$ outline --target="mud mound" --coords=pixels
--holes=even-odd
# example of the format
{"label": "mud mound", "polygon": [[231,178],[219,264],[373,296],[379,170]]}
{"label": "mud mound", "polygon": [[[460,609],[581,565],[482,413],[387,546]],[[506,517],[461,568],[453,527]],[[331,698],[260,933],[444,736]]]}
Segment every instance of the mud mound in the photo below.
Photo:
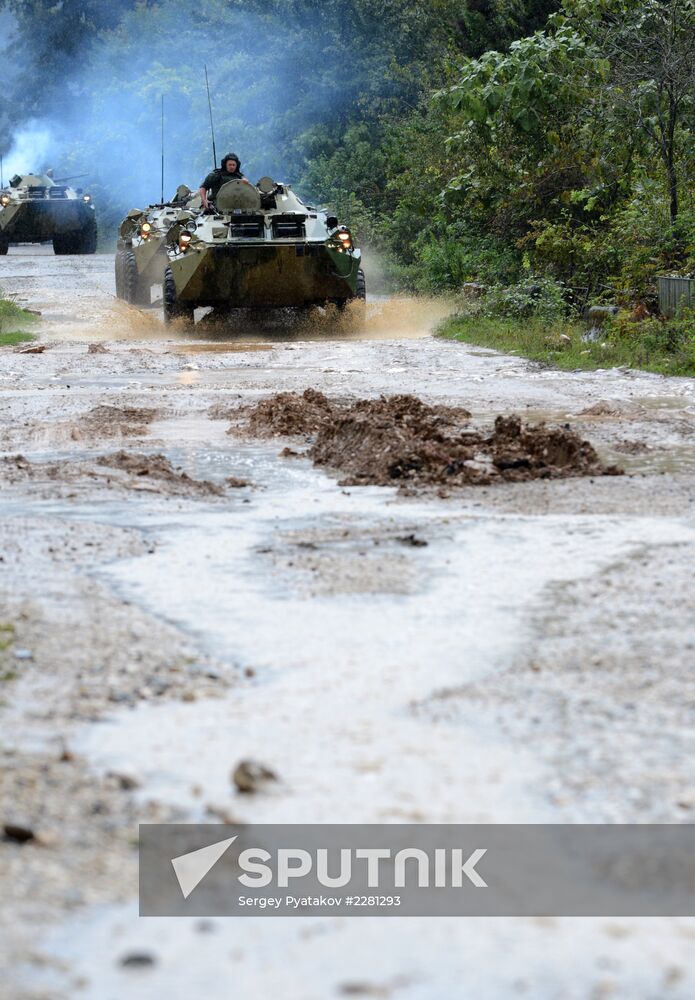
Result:
{"label": "mud mound", "polygon": [[252,408],[248,416],[248,431],[255,436],[262,437],[303,435],[316,432],[327,422],[331,421],[336,411],[336,406],[329,401],[325,395],[315,389],[308,389],[302,394],[291,392],[283,392],[261,401]]}
{"label": "mud mound", "polygon": [[462,425],[471,417],[470,412],[462,407],[430,406],[410,393],[390,396],[382,396],[375,400],[366,399],[355,402],[347,407],[347,413],[364,415],[371,419],[392,421],[398,425],[413,426],[423,432],[426,427],[433,433],[445,425]]}
{"label": "mud mound", "polygon": [[526,426],[518,416],[497,417],[492,434],[468,427],[470,413],[462,407],[429,406],[415,396],[399,395],[349,404],[332,401],[312,389],[301,395],[284,392],[255,406],[248,428],[264,436],[275,434],[311,434],[315,437],[308,453],[316,465],[326,466],[344,474],[343,484],[405,485],[422,486],[486,485],[496,482],[620,473],[619,468],[603,466],[592,446],[567,427]]}
{"label": "mud mound", "polygon": [[147,433],[147,428],[157,415],[157,409],[129,407],[119,407],[108,405],[98,405],[76,420],[72,436],[78,438],[83,436],[92,437],[139,436]]}
{"label": "mud mound", "polygon": [[239,416],[240,408],[238,404],[234,405],[227,403],[213,403],[207,410],[207,417],[211,420],[236,420]]}
{"label": "mud mound", "polygon": [[[12,483],[30,480],[52,484],[52,490],[61,485],[71,489],[90,480],[93,485],[105,484],[109,489],[118,486],[127,489],[145,490],[180,496],[219,496],[225,493],[224,487],[209,481],[194,479],[184,472],[177,470],[163,454],[140,454],[121,450],[95,459],[72,461],[32,462],[20,454],[0,458],[0,479]],[[237,485],[252,485],[244,481],[238,480]]]}
{"label": "mud mound", "polygon": [[579,411],[578,416],[615,416],[620,414],[620,408],[617,404],[602,400],[594,404]]}
{"label": "mud mound", "polygon": [[2,478],[6,478],[11,483],[22,480],[31,474],[32,464],[24,455],[20,454],[4,456],[0,459],[0,467]]}
{"label": "mud mound", "polygon": [[548,427],[544,424],[532,426],[523,424],[520,417],[514,415],[509,417],[498,417],[495,422],[493,435],[485,442],[490,449],[493,465],[506,478],[549,478],[601,474],[620,474],[618,467],[602,465],[592,445],[567,427]]}
{"label": "mud mound", "polygon": [[96,465],[116,469],[135,477],[147,477],[182,489],[183,492],[210,495],[222,495],[224,491],[220,485],[208,481],[192,479],[187,473],[177,471],[163,454],[147,454],[132,453],[121,450],[112,454],[101,456],[96,459]]}

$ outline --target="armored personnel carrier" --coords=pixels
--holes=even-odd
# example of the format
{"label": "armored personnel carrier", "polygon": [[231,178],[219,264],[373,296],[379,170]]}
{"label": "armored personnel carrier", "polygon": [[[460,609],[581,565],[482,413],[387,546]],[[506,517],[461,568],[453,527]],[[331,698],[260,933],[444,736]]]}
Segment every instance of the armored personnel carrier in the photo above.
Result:
{"label": "armored personnel carrier", "polygon": [[54,180],[49,171],[45,174],[16,175],[9,181],[9,187],[0,189],[0,254],[6,254],[11,244],[52,242],[55,255],[95,253],[97,242],[97,226],[94,206],[90,195]]}
{"label": "armored personnel carrier", "polygon": [[193,219],[202,207],[200,195],[191,191],[186,185],[181,185],[170,202],[151,205],[145,210],[132,209],[120,225],[115,262],[116,295],[134,305],[151,305],[152,286],[162,285],[168,260],[166,249],[168,232],[177,221],[185,223]]}
{"label": "armored personnel carrier", "polygon": [[255,186],[243,179],[231,179],[221,186],[210,214],[181,215],[167,232],[163,300],[165,322],[180,320],[193,324],[195,308],[206,306],[222,312],[238,309],[302,309],[332,303],[342,310],[350,301],[365,302],[366,290],[360,250],[355,247],[351,233],[335,216],[304,204],[289,186],[264,177]]}

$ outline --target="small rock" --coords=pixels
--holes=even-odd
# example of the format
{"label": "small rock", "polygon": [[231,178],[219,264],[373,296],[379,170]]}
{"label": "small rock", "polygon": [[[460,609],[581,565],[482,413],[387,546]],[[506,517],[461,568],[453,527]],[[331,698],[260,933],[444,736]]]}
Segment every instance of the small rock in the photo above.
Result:
{"label": "small rock", "polygon": [[17,350],[15,353],[26,355],[31,355],[42,354],[46,349],[46,344],[36,344],[29,347],[25,347]]}
{"label": "small rock", "polygon": [[120,789],[126,791],[132,790],[140,787],[140,782],[134,775],[122,772],[117,772],[109,771],[106,776],[115,781]]}
{"label": "small rock", "polygon": [[109,353],[108,349],[104,345],[100,343],[90,343],[88,346],[88,354],[104,354]]}
{"label": "small rock", "polygon": [[2,826],[4,837],[8,840],[18,843],[27,843],[36,839],[36,835],[33,829],[23,825],[11,823],[7,823]]}
{"label": "small rock", "polygon": [[339,994],[346,996],[358,996],[381,997],[387,996],[390,991],[377,985],[366,982],[354,981],[348,981],[339,985]]}
{"label": "small rock", "polygon": [[229,810],[224,807],[213,804],[207,804],[205,808],[206,814],[213,817],[226,825],[239,825],[239,821]]}
{"label": "small rock", "polygon": [[126,692],[120,691],[111,691],[108,696],[108,700],[115,703],[132,703],[133,699],[132,695]]}
{"label": "small rock", "polygon": [[27,649],[19,648],[13,649],[14,658],[18,660],[33,660],[33,652]]}
{"label": "small rock", "polygon": [[566,334],[560,334],[559,338],[561,342],[568,344],[571,344],[571,337]]}
{"label": "small rock", "polygon": [[119,963],[122,967],[129,968],[143,968],[155,966],[157,960],[153,954],[146,952],[141,952],[133,951],[125,955],[120,959]]}
{"label": "small rock", "polygon": [[242,760],[236,767],[232,774],[232,780],[238,791],[245,794],[255,793],[262,789],[265,784],[278,781],[278,777],[273,771],[257,761],[249,760]]}
{"label": "small rock", "polygon": [[195,928],[197,932],[202,933],[210,933],[215,932],[217,928],[215,924],[212,920],[206,919],[201,919],[196,923]]}
{"label": "small rock", "polygon": [[231,488],[240,488],[247,487],[251,485],[249,481],[241,478],[235,477],[228,477],[226,480],[226,484]]}
{"label": "small rock", "polygon": [[397,539],[400,543],[414,547],[426,547],[429,543],[425,540],[418,537],[414,534],[408,534],[410,535],[398,537]]}

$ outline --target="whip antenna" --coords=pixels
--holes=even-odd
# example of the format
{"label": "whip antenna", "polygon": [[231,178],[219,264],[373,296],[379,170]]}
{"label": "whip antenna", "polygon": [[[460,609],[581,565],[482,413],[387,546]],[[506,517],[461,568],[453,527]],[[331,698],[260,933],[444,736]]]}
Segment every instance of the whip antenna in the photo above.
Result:
{"label": "whip antenna", "polygon": [[160,204],[164,204],[164,165],[165,161],[164,150],[164,96],[162,93],[161,98],[161,195]]}
{"label": "whip antenna", "polygon": [[209,110],[209,112],[212,142],[213,160],[213,167],[216,168],[217,164],[217,157],[216,150],[214,129],[212,109],[208,76],[207,68],[205,65],[205,75],[207,95]]}

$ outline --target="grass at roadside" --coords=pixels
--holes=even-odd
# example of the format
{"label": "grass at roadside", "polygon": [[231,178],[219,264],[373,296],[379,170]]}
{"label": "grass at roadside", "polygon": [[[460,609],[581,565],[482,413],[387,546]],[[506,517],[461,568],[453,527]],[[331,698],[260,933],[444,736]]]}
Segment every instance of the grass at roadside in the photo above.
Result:
{"label": "grass at roadside", "polygon": [[451,339],[520,355],[564,370],[604,368],[626,366],[672,375],[695,375],[695,321],[693,317],[667,321],[652,319],[635,322],[620,317],[603,328],[597,341],[590,343],[581,340],[587,329],[585,325],[577,321],[539,318],[496,318],[459,314],[449,318],[437,330],[438,335]]}
{"label": "grass at roadside", "polygon": [[4,298],[0,291],[0,346],[9,346],[36,339],[33,335],[24,328],[33,325],[36,321],[36,317],[23,309],[10,299]]}

